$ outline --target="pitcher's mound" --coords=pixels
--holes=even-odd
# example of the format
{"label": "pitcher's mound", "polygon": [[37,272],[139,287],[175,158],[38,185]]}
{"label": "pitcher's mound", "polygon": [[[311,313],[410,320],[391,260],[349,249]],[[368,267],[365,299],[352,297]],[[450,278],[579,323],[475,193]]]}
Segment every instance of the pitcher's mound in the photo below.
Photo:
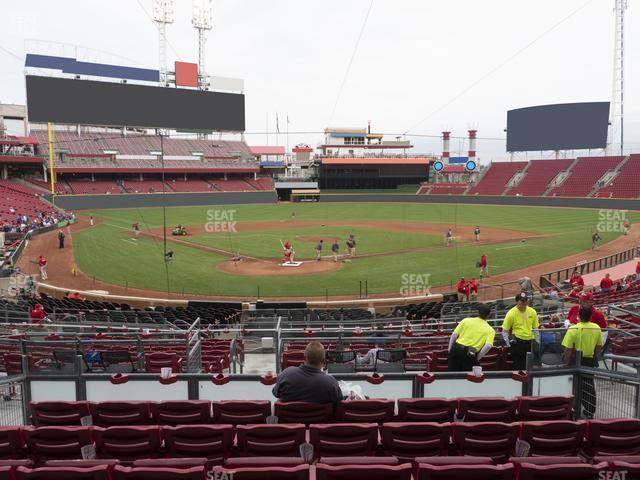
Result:
{"label": "pitcher's mound", "polygon": [[230,260],[217,264],[217,270],[227,273],[239,275],[254,276],[278,276],[305,275],[336,271],[343,267],[341,262],[327,261],[317,261],[313,260],[305,261],[299,266],[295,268],[283,268],[281,260],[265,260],[243,259],[242,261],[236,262]]}

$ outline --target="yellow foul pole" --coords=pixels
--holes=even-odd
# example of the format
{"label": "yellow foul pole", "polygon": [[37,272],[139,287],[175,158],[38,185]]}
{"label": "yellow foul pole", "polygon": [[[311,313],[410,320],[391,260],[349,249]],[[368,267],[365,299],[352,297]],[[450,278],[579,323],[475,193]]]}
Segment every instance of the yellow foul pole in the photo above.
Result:
{"label": "yellow foul pole", "polygon": [[52,201],[53,206],[55,206],[55,177],[53,168],[54,164],[54,159],[53,136],[53,124],[50,122],[48,122],[48,136],[49,158],[49,171],[50,181],[51,187]]}

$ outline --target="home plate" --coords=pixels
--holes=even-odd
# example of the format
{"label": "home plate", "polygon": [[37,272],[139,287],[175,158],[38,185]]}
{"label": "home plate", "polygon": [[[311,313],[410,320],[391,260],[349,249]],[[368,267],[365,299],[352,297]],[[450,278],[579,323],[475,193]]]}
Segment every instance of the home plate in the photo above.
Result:
{"label": "home plate", "polygon": [[302,262],[286,262],[282,264],[281,265],[281,266],[286,267],[298,267],[302,265],[304,263]]}

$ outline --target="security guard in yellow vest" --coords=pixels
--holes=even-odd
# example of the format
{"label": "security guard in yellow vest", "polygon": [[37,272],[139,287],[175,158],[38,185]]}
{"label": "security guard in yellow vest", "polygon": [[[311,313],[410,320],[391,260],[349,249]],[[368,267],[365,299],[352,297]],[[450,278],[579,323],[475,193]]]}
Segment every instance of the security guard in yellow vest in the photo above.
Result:
{"label": "security guard in yellow vest", "polygon": [[[600,326],[590,321],[592,310],[590,306],[580,307],[578,315],[579,322],[568,329],[561,345],[565,347],[565,354],[564,358],[566,363],[570,362],[575,351],[580,351],[582,365],[594,368],[598,368],[598,359],[602,350],[602,334]],[[581,387],[581,403],[584,410],[584,418],[593,418],[596,407],[596,395],[593,377],[583,375]]]}
{"label": "security guard in yellow vest", "polygon": [[486,320],[490,315],[490,307],[485,304],[481,304],[478,309],[478,317],[466,318],[459,323],[450,337],[448,360],[448,371],[461,371],[471,372],[474,366],[478,365],[478,361],[490,350],[493,345],[495,334],[495,330],[488,324]]}
{"label": "security guard in yellow vest", "polygon": [[531,351],[534,334],[533,330],[539,328],[539,321],[537,313],[532,307],[528,306],[529,299],[526,293],[522,292],[515,296],[516,305],[507,312],[502,325],[502,333],[505,343],[510,346],[510,350],[514,368],[514,370],[524,370],[526,367],[526,354]]}

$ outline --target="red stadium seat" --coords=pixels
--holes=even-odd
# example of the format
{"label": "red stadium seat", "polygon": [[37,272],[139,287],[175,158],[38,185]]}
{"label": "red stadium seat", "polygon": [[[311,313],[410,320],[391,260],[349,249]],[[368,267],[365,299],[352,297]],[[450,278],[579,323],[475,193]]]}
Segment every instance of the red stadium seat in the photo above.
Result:
{"label": "red stadium seat", "polygon": [[494,463],[491,457],[456,456],[435,456],[433,457],[417,457],[413,460],[415,464],[421,464],[421,463],[433,465],[493,465]]}
{"label": "red stadium seat", "polygon": [[237,428],[237,443],[238,449],[241,455],[252,456],[299,456],[299,445],[305,442],[305,426],[302,424],[278,424],[274,425],[239,425]]}
{"label": "red stadium seat", "polygon": [[393,400],[379,399],[371,399],[367,400],[362,400],[342,401],[338,402],[336,412],[336,420],[347,422],[375,422],[380,423],[392,421],[395,413],[395,403]]}
{"label": "red stadium seat", "polygon": [[391,456],[360,457],[348,456],[350,457],[320,457],[317,463],[322,463],[326,465],[331,465],[335,466],[340,465],[369,465],[373,463],[377,465],[399,465],[401,462],[397,457]]}
{"label": "red stadium seat", "polygon": [[616,463],[616,464],[620,462],[632,464],[640,464],[640,455],[632,455],[626,456],[597,456],[593,458],[593,463],[607,462],[612,463]]}
{"label": "red stadium seat", "polygon": [[586,422],[561,421],[527,422],[522,423],[521,439],[530,444],[529,456],[575,456],[579,453],[586,430]]}
{"label": "red stadium seat", "polygon": [[31,455],[35,457],[38,462],[60,459],[82,459],[81,448],[92,443],[89,427],[80,427],[76,426],[68,427],[58,426],[56,427],[28,427],[24,429],[25,440],[27,448]]}
{"label": "red stadium seat", "polygon": [[0,459],[12,459],[19,458],[23,444],[19,427],[0,427]]}
{"label": "red stadium seat", "polygon": [[550,182],[563,171],[567,169],[573,161],[572,159],[557,159],[553,160],[548,159],[544,160],[534,160],[530,161],[524,179],[507,191],[505,195],[538,196],[542,196],[549,187]]}
{"label": "red stadium seat", "polygon": [[135,460],[132,465],[134,467],[151,467],[155,468],[158,467],[179,468],[183,469],[186,468],[190,468],[198,466],[206,466],[209,460],[205,457],[192,457],[190,458],[167,458],[145,459]]}
{"label": "red stadium seat", "polygon": [[316,466],[316,480],[410,480],[412,472],[412,465],[408,463],[397,465],[377,465],[373,463],[370,465],[343,465],[335,466],[318,463]]}
{"label": "red stadium seat", "polygon": [[240,424],[251,424],[266,423],[266,418],[271,415],[271,404],[268,400],[258,401],[243,400],[241,401],[234,400],[230,401],[218,401],[212,403],[213,411],[213,418],[215,423],[227,423],[235,425]]}
{"label": "red stadium seat", "polygon": [[502,465],[485,465],[473,464],[435,465],[424,463],[418,464],[416,480],[462,480],[466,479],[473,480],[512,480],[514,477],[514,465],[509,463]]}
{"label": "red stadium seat", "polygon": [[569,176],[561,183],[553,188],[548,194],[548,196],[580,197],[584,197],[588,196],[598,180],[609,170],[614,170],[623,159],[625,157],[619,156],[607,156],[605,157],[579,157],[573,167]]}
{"label": "red stadium seat", "polygon": [[112,475],[112,480],[201,480],[205,479],[205,466],[198,466],[184,469],[164,467],[124,467],[119,465],[114,468]]}
{"label": "red stadium seat", "polygon": [[483,422],[479,423],[454,423],[452,428],[453,430],[453,442],[458,455],[487,456],[493,458],[496,463],[500,463],[504,462],[513,454],[515,443],[519,433],[520,425],[514,423]]}
{"label": "red stadium seat", "polygon": [[274,415],[278,417],[278,423],[303,423],[307,425],[313,423],[325,423],[331,420],[333,412],[333,404],[320,404],[308,402],[276,402],[274,406]]}
{"label": "red stadium seat", "polygon": [[81,418],[88,416],[89,412],[88,406],[85,401],[54,401],[50,402],[31,402],[30,404],[32,423],[36,426],[81,426]]}
{"label": "red stadium seat", "polygon": [[144,353],[144,371],[148,373],[160,373],[163,368],[170,367],[173,373],[180,373],[182,370],[182,359],[174,352],[171,353],[161,352]]}
{"label": "red stadium seat", "polygon": [[[19,375],[23,373],[22,364],[22,355],[19,353],[4,353],[3,356],[4,364],[7,375]],[[30,371],[35,371],[39,369],[42,365],[42,360],[36,360],[32,355],[27,355],[27,359]]]}
{"label": "red stadium seat", "polygon": [[78,459],[70,459],[68,460],[49,460],[45,462],[43,466],[48,467],[62,467],[85,468],[104,465],[110,466],[112,467],[121,463],[116,459],[94,459],[90,460]]}
{"label": "red stadium seat", "polygon": [[593,465],[583,464],[567,464],[545,465],[539,465],[524,463],[519,466],[519,480],[592,480],[602,478],[599,474],[607,469],[608,465],[605,463],[601,463]]}
{"label": "red stadium seat", "polygon": [[15,480],[14,473],[14,468],[11,466],[0,466],[0,480]]}
{"label": "red stadium seat", "polygon": [[204,424],[211,422],[211,405],[209,401],[201,400],[190,400],[188,401],[176,401],[152,402],[150,405],[152,422],[162,425]]}
{"label": "red stadium seat", "polygon": [[89,409],[92,416],[94,425],[105,427],[124,425],[139,425],[148,424],[150,420],[149,402],[135,401],[107,401],[105,402],[89,402]]}
{"label": "red stadium seat", "polygon": [[492,162],[478,183],[469,189],[468,195],[501,195],[504,191],[511,178],[518,172],[525,169],[528,162]]}
{"label": "red stadium seat", "polygon": [[299,456],[297,457],[232,457],[225,460],[225,468],[233,469],[234,468],[242,468],[249,467],[253,468],[258,467],[292,467],[305,464],[307,463]]}
{"label": "red stadium seat", "polygon": [[221,463],[229,454],[233,440],[233,427],[230,425],[190,425],[186,426],[162,427],[162,433],[165,441],[165,445],[168,455],[172,457],[206,457],[212,463]]}
{"label": "red stadium seat", "polygon": [[416,457],[446,455],[449,447],[450,430],[451,424],[447,423],[429,423],[425,422],[407,423],[402,423],[392,422],[383,424],[381,432],[383,447],[386,455],[391,455],[403,459],[412,459]]}
{"label": "red stadium seat", "polygon": [[45,467],[33,469],[26,467],[17,467],[15,474],[15,480],[110,480],[108,465],[100,465],[98,466],[82,468],[76,467]]}
{"label": "red stadium seat", "polygon": [[586,454],[591,456],[636,455],[640,455],[640,420],[636,419],[615,419],[611,420],[593,420],[589,421],[587,429],[587,437],[584,449]]}
{"label": "red stadium seat", "polygon": [[316,457],[335,456],[368,456],[373,455],[377,444],[378,434],[378,426],[374,423],[365,423],[361,424],[353,423],[347,423],[343,424],[334,424],[310,425],[310,443],[314,445],[314,453]]}
{"label": "red stadium seat", "polygon": [[502,397],[483,397],[479,398],[458,398],[457,418],[462,418],[468,422],[509,422],[514,419],[517,404],[516,400],[508,400]]}
{"label": "red stadium seat", "polygon": [[0,460],[0,467],[16,467],[21,466],[30,467],[34,466],[32,460],[28,459],[7,459],[5,460]]}
{"label": "red stadium seat", "polygon": [[398,421],[405,422],[415,421],[422,422],[449,422],[453,420],[454,415],[456,408],[456,401],[442,398],[407,398],[403,399],[398,399]]}
{"label": "red stadium seat", "polygon": [[94,427],[93,431],[96,447],[97,457],[102,458],[114,458],[124,461],[132,461],[137,459],[150,458],[154,458],[159,455],[160,441],[160,431],[158,426],[132,426],[128,427],[112,427],[106,428]]}
{"label": "red stadium seat", "polygon": [[543,396],[541,397],[529,396],[518,397],[518,417],[522,420],[526,421],[549,420],[571,420],[572,414],[574,400],[574,396]]}
{"label": "red stadium seat", "polygon": [[526,457],[510,457],[509,462],[518,465],[524,463],[528,463],[538,465],[572,464],[577,464],[586,463],[585,458],[578,456],[567,457],[563,456],[540,456],[536,457],[528,456]]}
{"label": "red stadium seat", "polygon": [[287,467],[272,466],[264,467],[244,467],[232,468],[214,467],[213,472],[215,478],[227,478],[235,480],[310,480],[310,468],[308,464],[298,465],[299,466]]}

